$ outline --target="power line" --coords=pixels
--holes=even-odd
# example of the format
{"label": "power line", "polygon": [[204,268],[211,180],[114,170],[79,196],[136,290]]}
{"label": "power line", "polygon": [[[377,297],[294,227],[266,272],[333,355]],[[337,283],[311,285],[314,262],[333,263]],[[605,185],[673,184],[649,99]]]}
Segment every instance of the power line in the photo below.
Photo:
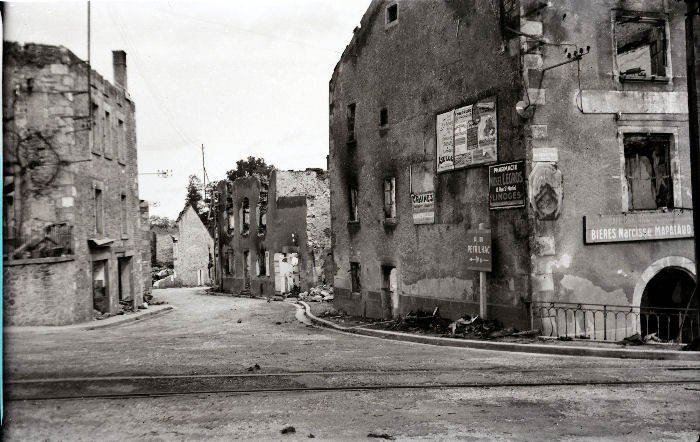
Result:
{"label": "power line", "polygon": [[155,100],[157,105],[177,136],[187,145],[193,144],[193,141],[180,129],[179,125],[175,123],[175,118],[164,101],[160,96],[148,77],[144,73],[144,71],[141,67],[141,57],[139,52],[128,35],[126,29],[117,19],[112,13],[109,3],[106,3],[108,16],[117,29],[129,51],[133,56],[135,67],[148,87],[148,91]]}
{"label": "power line", "polygon": [[276,40],[284,41],[285,42],[324,51],[331,52],[338,54],[342,54],[342,51],[337,51],[337,50],[311,44],[303,41],[290,39],[283,37],[265,33],[218,22],[184,15],[165,10],[159,9],[160,12],[173,16],[185,19],[227,28],[240,32]]}

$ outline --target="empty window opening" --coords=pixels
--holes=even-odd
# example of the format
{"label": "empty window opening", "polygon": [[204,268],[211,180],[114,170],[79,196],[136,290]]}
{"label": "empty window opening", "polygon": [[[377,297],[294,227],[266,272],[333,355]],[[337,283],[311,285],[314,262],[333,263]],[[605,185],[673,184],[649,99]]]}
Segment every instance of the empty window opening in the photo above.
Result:
{"label": "empty window opening", "polygon": [[241,210],[241,235],[245,235],[249,233],[250,221],[250,211],[249,202],[248,198],[244,198],[242,203]]}
{"label": "empty window opening", "polygon": [[267,252],[263,249],[261,249],[257,259],[256,268],[257,272],[257,276],[265,276],[267,273],[266,265],[266,261],[265,257]]}
{"label": "empty window opening", "polygon": [[386,8],[386,24],[388,24],[394,22],[398,20],[398,6],[396,3],[391,5]]}
{"label": "empty window opening", "polygon": [[355,117],[356,107],[355,103],[353,103],[347,106],[347,120],[348,142],[355,142]]}
{"label": "empty window opening", "polygon": [[354,293],[359,293],[361,289],[360,278],[360,264],[357,262],[350,262],[351,290]]}
{"label": "empty window opening", "polygon": [[113,142],[112,136],[111,123],[110,112],[105,111],[103,125],[103,133],[102,131],[103,138],[104,154],[105,158],[110,159],[112,158],[113,148],[112,142]]}
{"label": "empty window opening", "polygon": [[120,199],[121,215],[121,232],[122,236],[127,235],[127,221],[128,215],[127,198],[125,194],[122,194]]}
{"label": "empty window opening", "polygon": [[395,267],[391,266],[383,266],[380,267],[382,271],[381,294],[381,300],[382,318],[387,319],[392,318],[397,313],[398,307],[397,276]]}
{"label": "empty window opening", "polygon": [[666,37],[666,21],[659,19],[651,19],[638,16],[618,16],[615,23],[616,57],[621,80],[651,80],[668,77],[667,55],[668,47],[668,41]]}
{"label": "empty window opening", "polygon": [[101,234],[104,233],[103,212],[103,198],[101,189],[94,189],[94,215],[95,233]]}
{"label": "empty window opening", "polygon": [[349,217],[349,221],[356,222],[354,221],[359,221],[358,205],[358,201],[357,188],[351,186],[349,189],[349,211],[350,209]]}
{"label": "empty window opening", "polygon": [[393,177],[384,180],[384,212],[385,218],[396,218],[396,212],[395,189],[395,178]]}
{"label": "empty window opening", "polygon": [[118,122],[118,126],[117,143],[116,141],[117,149],[117,155],[118,159],[121,163],[125,163],[126,155],[126,136],[124,122],[120,119]]}
{"label": "empty window opening", "polygon": [[380,111],[380,126],[386,126],[388,123],[388,112],[387,108],[382,108]]}
{"label": "empty window opening", "polygon": [[226,265],[225,270],[227,275],[233,275],[234,273],[234,254],[232,250],[227,250],[226,253]]}
{"label": "empty window opening", "polygon": [[628,187],[628,210],[653,210],[673,207],[673,194],[670,161],[671,134],[641,134],[629,133],[624,135],[625,175]]}

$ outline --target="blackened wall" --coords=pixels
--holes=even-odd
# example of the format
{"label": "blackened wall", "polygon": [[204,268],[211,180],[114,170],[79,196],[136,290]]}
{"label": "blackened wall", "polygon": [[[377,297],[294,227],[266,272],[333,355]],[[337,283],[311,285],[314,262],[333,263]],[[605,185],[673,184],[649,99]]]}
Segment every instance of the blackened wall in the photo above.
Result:
{"label": "blackened wall", "polygon": [[[332,235],[336,271],[334,282],[337,304],[350,313],[382,316],[381,296],[382,266],[394,266],[398,272],[399,314],[418,309],[429,310],[440,305],[442,315],[455,317],[465,313],[478,313],[478,272],[468,270],[466,264],[466,231],[484,222],[494,233],[494,267],[488,278],[488,302],[491,315],[516,321],[524,320],[524,309],[519,299],[528,292],[529,259],[526,209],[488,211],[488,168],[484,166],[437,174],[434,179],[436,204],[435,224],[413,225],[409,177],[409,165],[427,161],[436,163],[436,114],[489,97],[496,97],[498,112],[498,162],[525,159],[522,124],[514,109],[522,91],[519,47],[505,40],[497,13],[487,2],[468,1],[422,2],[398,1],[398,22],[385,25],[385,9],[394,2],[374,1],[370,6],[336,68],[330,83],[330,155]],[[384,225],[383,179],[396,177],[397,225]],[[347,144],[346,108],[352,103],[356,104],[355,144]],[[359,223],[349,223],[349,185],[358,187]],[[361,291],[351,295],[350,261],[361,263]],[[380,128],[380,108],[388,109],[388,124]]]}

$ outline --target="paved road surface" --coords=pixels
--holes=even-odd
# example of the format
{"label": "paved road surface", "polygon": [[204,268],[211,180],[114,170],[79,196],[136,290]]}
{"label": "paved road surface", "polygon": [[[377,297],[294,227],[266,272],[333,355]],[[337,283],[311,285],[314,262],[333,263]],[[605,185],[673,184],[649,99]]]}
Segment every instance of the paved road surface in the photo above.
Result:
{"label": "paved road surface", "polygon": [[[700,429],[700,363],[644,361],[536,355],[438,347],[348,335],[310,327],[295,320],[296,307],[287,303],[209,296],[197,289],[168,289],[155,293],[178,308],[175,312],[144,321],[107,329],[87,331],[58,329],[52,332],[16,329],[5,334],[5,374],[10,402],[6,403],[5,440],[230,439],[300,439],[310,434],[323,439],[364,439],[369,433],[386,434],[399,438],[482,439],[486,438],[526,440],[609,438],[633,440],[697,440]],[[298,432],[284,436],[279,431],[289,424]]]}

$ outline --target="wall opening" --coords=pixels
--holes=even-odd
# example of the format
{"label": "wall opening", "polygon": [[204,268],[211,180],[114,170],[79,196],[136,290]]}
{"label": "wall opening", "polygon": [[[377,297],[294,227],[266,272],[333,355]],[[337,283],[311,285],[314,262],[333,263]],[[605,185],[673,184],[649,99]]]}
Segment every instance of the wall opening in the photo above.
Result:
{"label": "wall opening", "polygon": [[[686,308],[689,306],[688,316],[684,322],[682,337],[683,342],[689,342],[692,335],[698,338],[697,310],[699,305],[697,295],[688,306],[695,286],[695,281],[687,271],[677,268],[669,267],[661,270],[648,282],[642,294],[640,306],[640,323],[642,335],[654,333],[663,340],[673,340],[677,338],[682,318]],[[691,332],[691,327],[695,328]]]}
{"label": "wall opening", "polygon": [[382,281],[381,288],[382,296],[381,300],[382,316],[385,319],[389,319],[398,313],[398,304],[397,281],[396,269],[392,266],[381,266],[382,274]]}
{"label": "wall opening", "polygon": [[110,311],[108,270],[108,264],[107,260],[98,260],[92,263],[93,300],[93,308],[101,313],[106,313]]}
{"label": "wall opening", "polygon": [[636,15],[626,15],[618,16],[615,21],[614,33],[616,42],[616,60],[621,80],[631,81],[656,80],[665,80],[668,76],[668,43],[665,20],[661,19],[647,18]]}
{"label": "wall opening", "polygon": [[671,134],[654,133],[650,134],[634,133],[626,133],[623,140],[625,161],[625,176],[628,186],[628,210],[654,210],[664,208],[673,208],[674,204],[672,179],[671,175],[670,158]]}
{"label": "wall opening", "polygon": [[275,293],[285,294],[299,289],[300,287],[299,261],[297,253],[275,253],[273,256],[274,263]]}
{"label": "wall opening", "polygon": [[119,302],[132,303],[133,301],[132,290],[131,261],[131,257],[127,257],[125,258],[118,258],[119,289]]}
{"label": "wall opening", "polygon": [[361,289],[360,274],[360,263],[356,262],[350,262],[351,289],[352,293],[359,293]]}

